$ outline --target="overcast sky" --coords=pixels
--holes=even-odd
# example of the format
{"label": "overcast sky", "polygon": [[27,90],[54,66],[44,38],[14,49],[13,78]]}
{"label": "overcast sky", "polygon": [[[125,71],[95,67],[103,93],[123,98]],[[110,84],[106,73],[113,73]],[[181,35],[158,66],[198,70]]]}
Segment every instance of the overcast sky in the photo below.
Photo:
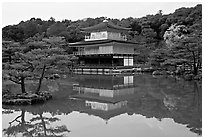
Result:
{"label": "overcast sky", "polygon": [[11,2],[7,3],[3,2],[2,5],[2,26],[17,24],[21,21],[25,21],[31,19],[32,17],[39,18],[43,20],[47,20],[51,17],[55,17],[56,21],[61,21],[64,19],[68,19],[73,21],[90,17],[93,18],[104,16],[110,18],[116,18],[120,19],[130,17],[137,18],[142,17],[148,14],[156,14],[159,10],[163,10],[163,14],[167,14],[172,13],[177,9],[183,7],[193,7],[200,3],[198,2],[170,2],[158,2],[160,3],[155,2],[149,3],[151,2],[144,2],[146,3],[138,2],[94,2],[75,2],[77,3],[71,2],[46,2],[48,3],[42,2],[37,2],[35,3],[31,2],[25,3],[27,2]]}

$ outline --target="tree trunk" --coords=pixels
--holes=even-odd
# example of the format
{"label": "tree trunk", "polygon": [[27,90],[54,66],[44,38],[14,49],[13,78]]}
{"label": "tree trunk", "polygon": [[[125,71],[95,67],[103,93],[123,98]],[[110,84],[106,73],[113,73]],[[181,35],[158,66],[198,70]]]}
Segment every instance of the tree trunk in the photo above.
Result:
{"label": "tree trunk", "polygon": [[43,80],[46,67],[46,65],[44,65],[43,68],[40,79],[39,78],[38,88],[37,86],[36,94],[40,94],[39,93],[41,87],[42,81]]}
{"label": "tree trunk", "polygon": [[27,93],[26,92],[25,87],[25,81],[24,83],[25,78],[23,77],[21,77],[21,84],[20,82],[21,86],[21,89],[23,94]]}
{"label": "tree trunk", "polygon": [[42,113],[38,114],[40,115],[40,120],[41,118],[42,125],[44,129],[44,135],[46,138],[47,134],[46,135],[47,131],[46,124],[42,115]]}
{"label": "tree trunk", "polygon": [[12,57],[10,56],[9,56],[9,61],[10,65],[12,61]]}
{"label": "tree trunk", "polygon": [[198,74],[198,67],[197,69],[196,65],[194,65],[194,72],[193,72],[195,76]]}
{"label": "tree trunk", "polygon": [[21,121],[24,126],[25,123],[25,109],[22,109],[21,116]]}
{"label": "tree trunk", "polygon": [[196,65],[196,60],[194,52],[192,52],[193,56],[193,74],[196,75],[197,75],[198,71],[198,69]]}

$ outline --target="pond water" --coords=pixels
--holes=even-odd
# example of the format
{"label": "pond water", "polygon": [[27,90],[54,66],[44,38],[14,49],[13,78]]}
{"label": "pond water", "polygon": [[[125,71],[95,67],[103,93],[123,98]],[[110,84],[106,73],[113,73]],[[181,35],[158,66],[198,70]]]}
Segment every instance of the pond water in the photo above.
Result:
{"label": "pond water", "polygon": [[[201,85],[200,87],[196,81],[188,82],[178,78],[170,77],[166,77],[147,75],[141,74],[143,75],[119,75],[115,76],[109,75],[70,75],[65,78],[51,81],[44,81],[42,89],[51,92],[53,96],[53,99],[45,103],[31,106],[7,106],[3,105],[2,116],[2,136],[74,136],[83,137],[87,136],[104,137],[108,136],[109,137],[153,137],[157,136],[170,137],[185,137],[202,136],[202,106]],[[10,90],[15,91],[21,90],[17,85],[6,85]],[[26,89],[31,90],[35,87],[35,83],[28,83]]]}

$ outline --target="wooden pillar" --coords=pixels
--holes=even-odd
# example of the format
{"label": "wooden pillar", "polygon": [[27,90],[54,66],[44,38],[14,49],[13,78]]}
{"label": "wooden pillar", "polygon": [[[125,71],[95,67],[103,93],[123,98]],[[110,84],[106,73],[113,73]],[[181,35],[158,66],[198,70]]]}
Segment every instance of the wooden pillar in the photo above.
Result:
{"label": "wooden pillar", "polygon": [[112,69],[113,67],[113,63],[114,65],[113,60],[113,56],[112,59]]}

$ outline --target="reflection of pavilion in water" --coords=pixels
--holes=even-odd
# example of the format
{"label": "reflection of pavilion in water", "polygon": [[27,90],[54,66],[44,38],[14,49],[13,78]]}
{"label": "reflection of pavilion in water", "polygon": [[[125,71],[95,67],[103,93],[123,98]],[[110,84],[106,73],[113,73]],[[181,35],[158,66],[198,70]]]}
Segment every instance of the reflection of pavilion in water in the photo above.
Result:
{"label": "reflection of pavilion in water", "polygon": [[[154,78],[144,75],[125,76],[119,75],[115,76],[105,75],[75,75],[74,78],[76,83],[73,87],[74,91],[70,91],[72,86],[67,86],[67,84],[59,84],[59,92],[57,92],[53,99],[42,105],[22,106],[9,106],[3,105],[3,108],[8,114],[9,110],[17,110],[25,109],[26,113],[34,114],[32,115],[35,117],[37,113],[40,117],[41,113],[50,113],[54,119],[54,117],[60,115],[68,115],[74,111],[82,113],[86,113],[90,115],[94,115],[106,120],[121,114],[126,113],[130,116],[133,114],[137,115],[137,114],[145,116],[147,118],[156,118],[162,122],[164,117],[165,118],[173,119],[175,123],[186,125],[189,130],[200,135],[202,134],[202,90],[197,83],[191,84],[184,82],[171,82],[165,78],[161,78],[160,82]],[[78,99],[67,99],[71,97],[72,98],[80,98]],[[168,86],[168,88],[164,88],[164,85]],[[163,93],[161,92],[161,88],[163,88]],[[162,82],[163,86],[160,86]],[[136,88],[134,84],[137,84]],[[105,91],[106,93],[102,92]]]}
{"label": "reflection of pavilion in water", "polygon": [[104,119],[108,119],[117,115],[128,112],[127,111],[127,105],[128,99],[130,99],[134,93],[134,76],[132,75],[128,75],[122,76],[120,75],[116,76],[112,76],[106,75],[108,76],[94,75],[96,76],[90,75],[79,75],[77,79],[78,84],[74,84],[73,89],[74,91],[78,91],[76,95],[72,95],[71,98],[80,99],[85,100],[85,105],[87,109],[82,110],[81,112],[83,112],[97,116],[98,116]]}

